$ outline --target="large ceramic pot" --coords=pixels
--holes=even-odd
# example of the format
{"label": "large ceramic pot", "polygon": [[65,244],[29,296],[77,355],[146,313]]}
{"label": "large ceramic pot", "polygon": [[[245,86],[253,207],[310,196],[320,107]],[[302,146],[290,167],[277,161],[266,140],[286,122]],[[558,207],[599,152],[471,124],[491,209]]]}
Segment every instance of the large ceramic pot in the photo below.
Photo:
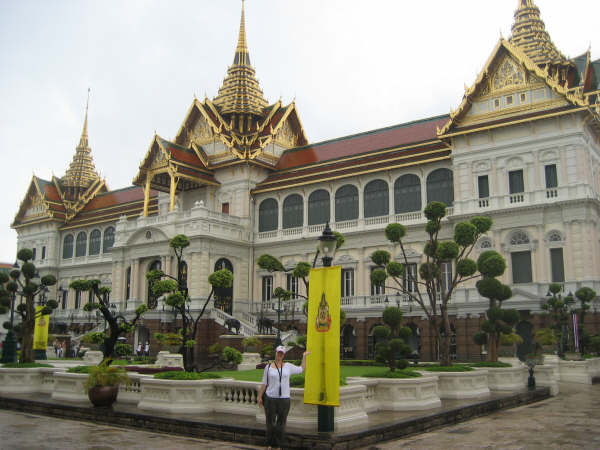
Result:
{"label": "large ceramic pot", "polygon": [[117,386],[97,386],[93,387],[88,390],[88,397],[92,404],[97,407],[111,407],[114,402],[116,401],[119,388],[118,384]]}

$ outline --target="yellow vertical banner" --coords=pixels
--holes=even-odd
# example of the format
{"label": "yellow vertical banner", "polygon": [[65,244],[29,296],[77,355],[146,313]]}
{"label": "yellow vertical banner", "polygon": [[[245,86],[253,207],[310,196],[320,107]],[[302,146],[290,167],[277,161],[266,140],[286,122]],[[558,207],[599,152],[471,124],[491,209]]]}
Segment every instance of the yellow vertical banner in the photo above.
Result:
{"label": "yellow vertical banner", "polygon": [[341,288],[341,268],[337,266],[314,269],[311,269],[309,276],[309,290],[307,332],[307,350],[311,351],[307,361],[305,378],[304,403],[311,404],[333,406],[339,406],[340,354],[340,310]]}
{"label": "yellow vertical banner", "polygon": [[[37,315],[35,321],[34,335],[33,350],[46,350],[47,348],[48,335],[49,325],[49,315]],[[36,313],[40,314],[38,313],[44,308],[41,306],[36,306]]]}

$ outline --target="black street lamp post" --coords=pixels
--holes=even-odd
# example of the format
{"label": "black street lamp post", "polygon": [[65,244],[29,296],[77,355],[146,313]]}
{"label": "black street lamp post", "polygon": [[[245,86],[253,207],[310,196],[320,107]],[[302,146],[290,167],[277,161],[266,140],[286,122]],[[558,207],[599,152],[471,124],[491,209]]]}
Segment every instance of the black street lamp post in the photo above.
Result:
{"label": "black street lamp post", "polygon": [[[324,267],[331,267],[336,249],[337,239],[327,223],[322,234],[319,238],[319,252],[322,256],[321,259]],[[334,406],[318,405],[318,432],[334,432]]]}
{"label": "black street lamp post", "polygon": [[275,347],[282,345],[281,335],[280,324],[281,326],[280,319],[280,315],[282,311],[281,306],[281,297],[278,297],[278,306],[276,311],[277,313],[277,335],[275,343]]}
{"label": "black street lamp post", "polygon": [[[16,292],[13,292],[11,299],[10,329],[8,331],[5,339],[3,343],[1,363],[12,363],[16,362],[17,351],[16,350],[17,344],[17,340],[13,330],[14,324],[14,308],[16,300]],[[16,261],[13,265],[13,269],[19,269],[19,265]]]}

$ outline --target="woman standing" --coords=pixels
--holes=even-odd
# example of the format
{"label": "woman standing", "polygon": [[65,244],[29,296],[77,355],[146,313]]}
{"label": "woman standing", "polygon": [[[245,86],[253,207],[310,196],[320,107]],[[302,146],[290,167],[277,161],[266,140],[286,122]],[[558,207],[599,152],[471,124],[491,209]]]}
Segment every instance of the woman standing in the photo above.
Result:
{"label": "woman standing", "polygon": [[[265,407],[266,425],[266,444],[270,450],[273,446],[277,448],[281,448],[283,444],[286,421],[290,408],[290,387],[289,380],[291,375],[298,374],[304,372],[306,365],[306,356],[310,354],[310,351],[304,351],[300,367],[290,363],[283,362],[283,358],[287,349],[283,346],[276,347],[276,354],[274,362],[265,367],[262,383],[258,396],[258,405]],[[263,394],[266,390],[266,397],[263,406]]]}

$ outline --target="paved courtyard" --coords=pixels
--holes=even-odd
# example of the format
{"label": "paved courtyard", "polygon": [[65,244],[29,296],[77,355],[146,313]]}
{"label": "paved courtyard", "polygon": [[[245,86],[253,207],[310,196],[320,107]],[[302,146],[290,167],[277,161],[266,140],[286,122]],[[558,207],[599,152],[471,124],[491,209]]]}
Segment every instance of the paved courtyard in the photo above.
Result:
{"label": "paved courtyard", "polygon": [[[432,432],[363,448],[366,450],[387,449],[539,449],[600,449],[600,385],[591,386],[561,383],[561,395],[535,404],[500,412]],[[0,449],[62,449],[66,450],[157,449],[254,449],[261,448],[255,446],[181,437],[54,418],[10,411],[0,410]]]}
{"label": "paved courtyard", "polygon": [[575,449],[600,449],[600,383],[592,386],[579,384],[560,383],[561,393],[556,397],[534,404],[495,413],[453,426],[440,429],[436,431],[394,441],[382,443],[363,449],[375,450],[408,449]]}

